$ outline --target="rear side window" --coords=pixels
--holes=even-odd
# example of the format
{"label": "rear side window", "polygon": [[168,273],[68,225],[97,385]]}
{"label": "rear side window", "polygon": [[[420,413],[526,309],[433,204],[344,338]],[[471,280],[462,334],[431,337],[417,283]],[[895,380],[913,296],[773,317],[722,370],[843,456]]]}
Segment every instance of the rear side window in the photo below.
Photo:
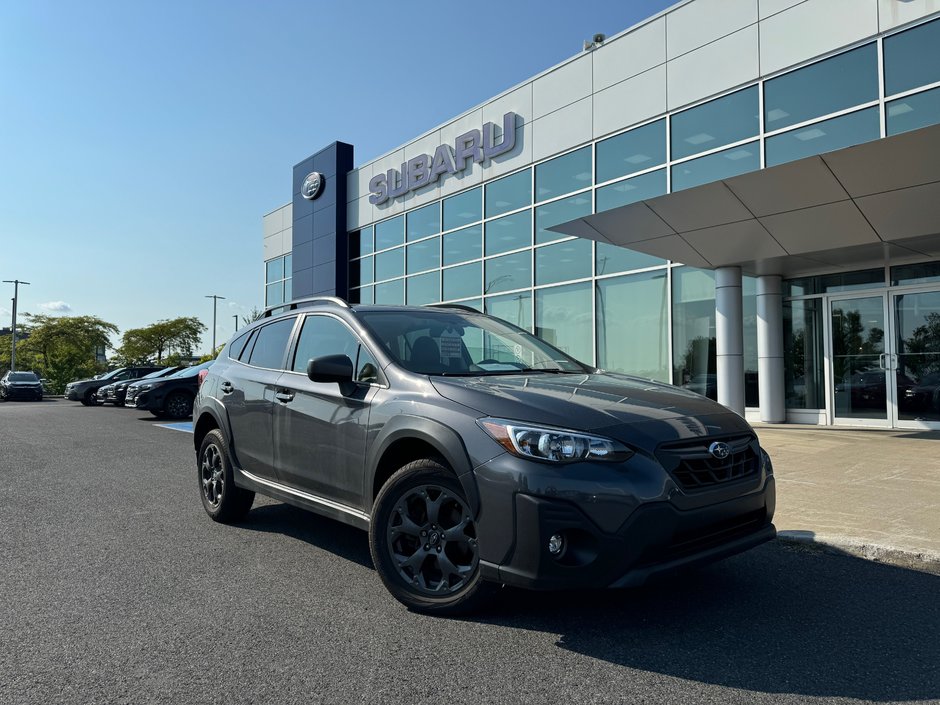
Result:
{"label": "rear side window", "polygon": [[239,361],[247,364],[259,329],[252,330],[249,337],[237,358]]}
{"label": "rear side window", "polygon": [[259,329],[248,363],[253,366],[275,369],[281,369],[286,350],[295,319],[291,317],[263,327]]}
{"label": "rear side window", "polygon": [[229,347],[228,352],[228,357],[231,359],[240,359],[240,356],[250,335],[254,331],[249,331],[236,338]]}

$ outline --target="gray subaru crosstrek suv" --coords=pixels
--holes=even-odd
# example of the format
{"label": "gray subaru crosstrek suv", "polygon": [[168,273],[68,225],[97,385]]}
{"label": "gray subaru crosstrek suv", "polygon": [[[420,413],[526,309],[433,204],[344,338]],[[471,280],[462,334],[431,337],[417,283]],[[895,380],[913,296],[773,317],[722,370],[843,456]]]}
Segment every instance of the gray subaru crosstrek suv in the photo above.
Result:
{"label": "gray subaru crosstrek suv", "polygon": [[353,305],[330,297],[298,301],[266,313],[226,345],[200,387],[193,415],[198,482],[205,511],[218,522],[243,519],[258,492],[367,530],[375,569],[390,593],[411,609],[440,614],[474,610],[500,583],[539,589],[632,586],[743,551],[774,538],[775,487],[771,462],[745,419],[705,397],[666,384],[590,368],[514,325],[460,306],[417,307]]}

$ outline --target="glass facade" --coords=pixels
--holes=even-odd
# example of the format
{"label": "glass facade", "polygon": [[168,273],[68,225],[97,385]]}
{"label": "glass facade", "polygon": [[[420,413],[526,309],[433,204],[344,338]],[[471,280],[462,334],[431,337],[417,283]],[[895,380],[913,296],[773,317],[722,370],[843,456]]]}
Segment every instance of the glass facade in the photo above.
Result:
{"label": "glass facade", "polygon": [[288,254],[281,257],[274,258],[265,262],[265,307],[278,305],[292,300],[292,255]]}
{"label": "glass facade", "polygon": [[672,116],[671,142],[672,158],[677,159],[700,153],[756,136],[760,131],[759,102],[759,90],[757,85],[745,89],[695,107]]}

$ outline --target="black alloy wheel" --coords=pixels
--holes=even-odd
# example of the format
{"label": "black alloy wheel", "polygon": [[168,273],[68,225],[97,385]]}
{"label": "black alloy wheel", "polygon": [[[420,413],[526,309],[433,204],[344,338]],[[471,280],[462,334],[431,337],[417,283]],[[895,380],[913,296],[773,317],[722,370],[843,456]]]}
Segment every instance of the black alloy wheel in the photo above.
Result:
{"label": "black alloy wheel", "polygon": [[200,447],[197,457],[197,473],[202,503],[207,514],[215,521],[226,523],[236,521],[244,517],[251,507],[254,499],[254,492],[235,486],[232,466],[224,436],[217,428],[206,434]]}
{"label": "black alloy wheel", "polygon": [[193,405],[194,399],[189,395],[184,392],[174,392],[169,395],[165,401],[164,405],[164,409],[167,415],[171,418],[177,419],[184,418],[191,416],[193,412]]}

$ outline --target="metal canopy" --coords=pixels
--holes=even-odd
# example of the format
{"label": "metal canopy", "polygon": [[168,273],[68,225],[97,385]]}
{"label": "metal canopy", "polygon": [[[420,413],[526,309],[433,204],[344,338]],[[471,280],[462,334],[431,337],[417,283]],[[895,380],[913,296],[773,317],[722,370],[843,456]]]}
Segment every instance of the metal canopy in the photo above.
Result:
{"label": "metal canopy", "polygon": [[554,226],[553,231],[609,243],[697,267],[741,266],[749,275],[776,274],[790,276],[940,257],[940,129],[938,125],[757,171],[605,211]]}

